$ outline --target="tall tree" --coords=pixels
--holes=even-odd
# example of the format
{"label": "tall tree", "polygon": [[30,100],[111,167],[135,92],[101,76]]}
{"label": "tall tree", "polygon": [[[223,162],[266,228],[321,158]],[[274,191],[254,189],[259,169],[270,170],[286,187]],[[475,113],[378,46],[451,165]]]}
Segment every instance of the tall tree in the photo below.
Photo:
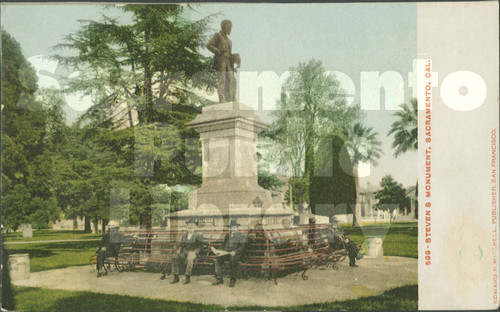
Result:
{"label": "tall tree", "polygon": [[325,138],[321,141],[316,152],[315,169],[315,173],[311,180],[310,194],[309,195],[312,212],[316,214],[331,216],[337,214],[348,213],[352,207],[350,204],[354,202],[356,194],[355,185],[355,174],[353,174],[353,167],[343,139],[340,136],[334,135]]}
{"label": "tall tree", "polygon": [[45,228],[49,222],[59,219],[59,210],[52,193],[51,183],[52,171],[47,138],[49,134],[47,114],[42,103],[36,98],[35,93],[38,89],[37,80],[34,69],[26,61],[19,45],[8,33],[2,30],[2,66],[1,70],[2,84],[1,100],[2,104],[2,201],[3,205],[2,214],[5,226],[15,229],[22,223],[30,223],[36,228]]}
{"label": "tall tree", "polygon": [[361,226],[360,197],[360,188],[358,167],[360,163],[365,162],[363,163],[369,162],[375,166],[378,165],[377,160],[382,153],[381,142],[377,140],[377,133],[373,131],[373,128],[364,127],[361,123],[357,122],[345,131],[345,135],[347,139],[346,146],[348,152],[353,166],[353,172],[355,184],[356,196],[355,205],[353,211],[353,226]]}
{"label": "tall tree", "polygon": [[277,104],[277,109],[274,113],[276,121],[262,134],[275,140],[280,146],[281,162],[289,165],[294,176],[312,176],[314,168],[314,153],[320,140],[329,135],[341,134],[342,130],[359,117],[360,113],[358,107],[349,107],[345,98],[345,93],[333,75],[328,74],[320,61],[312,60],[306,63],[301,63],[296,67],[290,68],[290,75],[282,87],[282,95]]}
{"label": "tall tree", "polygon": [[402,110],[395,113],[394,116],[399,118],[392,124],[388,135],[394,134],[394,139],[392,147],[395,149],[394,156],[397,157],[403,153],[412,150],[418,150],[418,102],[415,98],[410,101],[410,105],[402,104],[400,106]]}
{"label": "tall tree", "polygon": [[[126,5],[121,8],[131,16],[131,23],[121,25],[117,20],[106,17],[101,21],[84,21],[80,30],[66,37],[66,42],[55,48],[76,50],[77,55],[68,57],[59,55],[54,56],[63,64],[71,67],[80,73],[67,81],[65,91],[69,93],[79,92],[90,95],[94,104],[81,118],[77,124],[85,129],[82,137],[92,151],[79,161],[91,160],[96,174],[84,177],[80,176],[81,186],[85,192],[93,192],[95,198],[87,204],[96,207],[109,200],[109,189],[111,185],[129,188],[131,199],[130,207],[132,222],[146,220],[143,216],[149,214],[154,200],[151,196],[151,187],[158,184],[200,184],[201,180],[198,168],[201,164],[201,150],[197,142],[199,135],[184,125],[199,113],[199,107],[212,103],[196,95],[195,88],[215,88],[215,73],[211,67],[211,60],[197,52],[206,42],[205,31],[210,17],[195,22],[184,19],[184,11],[190,7],[173,4],[161,5]],[[126,105],[125,123],[121,124],[115,117],[118,107]],[[92,191],[83,181],[94,181],[96,190]],[[133,112],[138,112],[138,125],[134,119]],[[87,213],[92,210],[87,207],[79,210]],[[101,208],[101,217],[107,213]]]}
{"label": "tall tree", "polygon": [[360,116],[359,107],[348,107],[345,94],[340,85],[333,75],[328,74],[320,61],[311,60],[290,69],[290,75],[282,86],[282,95],[277,104],[277,109],[274,113],[275,122],[261,134],[276,142],[275,146],[276,152],[279,156],[279,165],[287,165],[290,169],[293,177],[304,177],[307,181],[298,185],[308,185],[306,191],[301,197],[307,200],[312,177],[314,177],[314,169],[315,153],[319,143],[322,139],[330,135],[339,135],[350,124]]}
{"label": "tall tree", "polygon": [[[410,101],[410,105],[401,104],[402,111],[395,112],[394,116],[398,117],[398,120],[393,123],[389,132],[388,135],[394,134],[394,139],[392,147],[395,149],[394,154],[394,158],[408,151],[414,151],[418,150],[418,102],[416,98],[414,98]],[[416,202],[415,213],[418,217],[418,199]],[[416,186],[416,192],[418,198],[418,180]]]}

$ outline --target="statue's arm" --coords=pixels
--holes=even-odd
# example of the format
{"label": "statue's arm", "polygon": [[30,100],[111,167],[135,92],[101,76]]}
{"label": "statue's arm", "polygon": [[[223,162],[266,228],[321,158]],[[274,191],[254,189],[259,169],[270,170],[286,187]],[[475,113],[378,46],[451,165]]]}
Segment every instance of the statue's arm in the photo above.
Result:
{"label": "statue's arm", "polygon": [[217,56],[220,54],[220,50],[217,48],[218,44],[218,36],[216,33],[209,41],[207,44],[206,48]]}

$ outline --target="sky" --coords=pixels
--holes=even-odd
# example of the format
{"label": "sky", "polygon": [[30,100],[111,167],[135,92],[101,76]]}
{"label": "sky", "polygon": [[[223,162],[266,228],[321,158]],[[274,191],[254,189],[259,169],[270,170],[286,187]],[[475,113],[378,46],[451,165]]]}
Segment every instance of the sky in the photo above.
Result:
{"label": "sky", "polygon": [[[221,19],[230,19],[233,24],[231,36],[233,52],[241,55],[242,63],[238,79],[238,100],[257,109],[257,113],[267,122],[272,122],[269,113],[273,108],[279,95],[279,80],[290,68],[313,59],[322,61],[326,70],[336,73],[343,87],[351,97],[353,105],[361,103],[364,114],[363,123],[378,132],[384,153],[378,161],[378,166],[363,170],[360,182],[363,188],[369,182],[373,187],[379,185],[382,176],[389,174],[406,187],[416,184],[417,178],[417,152],[408,152],[394,159],[392,145],[393,137],[387,135],[391,124],[395,121],[394,110],[401,101],[408,103],[413,95],[408,79],[417,55],[416,18],[416,3],[277,4],[209,3],[197,5],[186,16],[191,19],[200,19],[208,15],[220,13],[211,19],[209,35],[219,31]],[[130,17],[113,6],[107,9],[103,5],[89,4],[4,4],[2,5],[1,22],[3,29],[10,33],[20,44],[24,55],[37,68],[40,86],[58,86],[57,76],[48,73],[58,73],[59,65],[43,57],[54,53],[52,47],[61,42],[65,36],[78,30],[80,26],[79,20],[100,20],[103,14],[118,18],[121,23],[130,23]],[[83,112],[91,104],[78,96],[67,96],[66,117],[71,120]],[[386,73],[388,88],[379,95],[369,90],[380,90],[379,86],[373,87],[373,78]],[[262,87],[262,95],[259,100],[258,86]],[[199,51],[206,55],[211,54],[205,49]]]}

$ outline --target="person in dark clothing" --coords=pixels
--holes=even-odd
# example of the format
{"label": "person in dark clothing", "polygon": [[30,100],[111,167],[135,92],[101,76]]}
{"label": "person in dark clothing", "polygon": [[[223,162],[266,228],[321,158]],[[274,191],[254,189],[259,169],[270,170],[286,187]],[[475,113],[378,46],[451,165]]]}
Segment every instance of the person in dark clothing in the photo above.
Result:
{"label": "person in dark clothing", "polygon": [[222,246],[222,250],[218,250],[212,247],[212,252],[217,256],[214,263],[215,265],[215,276],[216,280],[212,285],[218,285],[223,284],[222,269],[222,265],[225,261],[229,261],[230,265],[230,282],[229,287],[234,287],[236,280],[236,274],[238,263],[243,257],[245,252],[247,241],[247,237],[237,230],[239,225],[236,220],[232,219],[230,223],[230,232],[226,235]]}
{"label": "person in dark clothing", "polygon": [[105,259],[109,257],[117,257],[120,251],[120,248],[123,241],[123,236],[119,233],[119,229],[111,220],[108,225],[109,229],[102,238],[101,242],[99,243],[99,247],[97,251],[97,278],[107,274],[107,271],[104,265]]}
{"label": "person in dark clothing", "polygon": [[330,248],[335,250],[342,249],[346,249],[349,257],[349,263],[350,267],[357,267],[356,259],[361,259],[358,256],[359,250],[357,245],[354,241],[350,239],[348,235],[339,230],[338,225],[338,221],[334,219],[331,224],[331,226],[328,230],[328,236],[327,234],[328,241],[330,245]]}
{"label": "person in dark clothing", "polygon": [[179,282],[179,275],[180,267],[181,263],[186,265],[185,276],[186,278],[184,284],[189,284],[192,273],[193,266],[195,259],[203,253],[204,246],[204,242],[203,235],[196,231],[197,222],[191,219],[186,222],[188,227],[188,232],[181,236],[180,242],[180,246],[178,254],[173,258],[172,263],[172,271],[174,278],[170,284],[174,284]]}
{"label": "person in dark clothing", "polygon": [[359,250],[355,242],[349,238],[347,234],[344,234],[343,240],[344,238],[345,247],[348,253],[349,259],[349,266],[352,267],[357,267],[356,261],[359,251]]}

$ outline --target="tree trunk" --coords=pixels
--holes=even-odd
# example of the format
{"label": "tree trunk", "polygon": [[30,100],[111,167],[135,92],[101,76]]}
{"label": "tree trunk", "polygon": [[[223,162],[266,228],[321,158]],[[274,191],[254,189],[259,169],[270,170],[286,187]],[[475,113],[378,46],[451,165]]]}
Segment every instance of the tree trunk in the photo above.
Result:
{"label": "tree trunk", "polygon": [[316,232],[316,226],[314,218],[310,218],[309,220],[308,241],[308,245],[310,246],[314,246],[316,242],[316,235],[315,230]]}
{"label": "tree trunk", "polygon": [[144,61],[144,72],[145,76],[144,87],[144,93],[146,101],[146,118],[147,118],[146,122],[153,122],[153,107],[152,84],[152,76],[151,63],[149,53],[149,46],[151,35],[150,30],[146,28],[145,34],[146,57]]}
{"label": "tree trunk", "polygon": [[101,230],[102,235],[104,236],[106,231],[106,224],[107,224],[106,220],[102,219]]}
{"label": "tree trunk", "polygon": [[356,196],[356,200],[355,204],[352,209],[353,213],[353,219],[352,226],[361,226],[361,220],[360,199],[360,186],[358,172],[358,165],[354,165],[353,170],[355,184]]}
{"label": "tree trunk", "polygon": [[309,181],[314,175],[314,149],[315,147],[313,141],[314,143],[314,131],[312,123],[314,122],[314,118],[310,121],[305,121],[311,124],[307,126],[305,138],[305,174],[307,177]]}
{"label": "tree trunk", "polygon": [[4,251],[3,244],[1,249],[2,253],[1,258],[3,264],[1,269],[2,271],[2,285],[1,290],[2,304],[1,302],[2,311],[5,309],[12,310],[12,312],[15,308],[15,304],[11,284],[8,260],[8,253]]}
{"label": "tree trunk", "polygon": [[146,253],[151,253],[151,231],[150,233],[152,226],[152,217],[150,212],[146,213],[142,213],[140,216],[140,228],[142,229],[146,229],[146,243],[145,250],[146,248]]}
{"label": "tree trunk", "polygon": [[418,202],[418,182],[417,180],[416,187],[416,193],[415,208],[415,217],[418,221],[418,205],[419,207]]}
{"label": "tree trunk", "polygon": [[128,112],[126,113],[128,113],[129,125],[132,128],[134,126],[132,113],[132,109],[129,107],[131,106],[127,107]]}
{"label": "tree trunk", "polygon": [[97,234],[98,232],[98,220],[96,217],[94,220],[93,218],[94,232],[95,233]]}
{"label": "tree trunk", "polygon": [[[313,128],[315,117],[314,119],[314,115],[308,122],[306,131],[305,146],[305,172],[306,178],[309,183],[306,188],[310,195],[311,193],[311,181],[315,174],[315,156],[314,135],[314,128]],[[309,208],[311,213],[314,214],[316,213],[316,206],[310,205]],[[304,190],[304,196],[306,191]],[[310,204],[310,199],[308,203]]]}
{"label": "tree trunk", "polygon": [[151,229],[152,227],[152,217],[150,209],[147,210],[147,211],[140,214],[140,228],[143,229]]}
{"label": "tree trunk", "polygon": [[78,218],[76,217],[74,218],[73,219],[73,230],[77,230],[78,228]]}
{"label": "tree trunk", "polygon": [[90,218],[86,216],[83,218],[85,219],[85,223],[84,232],[86,233],[90,233],[91,231],[91,225]]}

